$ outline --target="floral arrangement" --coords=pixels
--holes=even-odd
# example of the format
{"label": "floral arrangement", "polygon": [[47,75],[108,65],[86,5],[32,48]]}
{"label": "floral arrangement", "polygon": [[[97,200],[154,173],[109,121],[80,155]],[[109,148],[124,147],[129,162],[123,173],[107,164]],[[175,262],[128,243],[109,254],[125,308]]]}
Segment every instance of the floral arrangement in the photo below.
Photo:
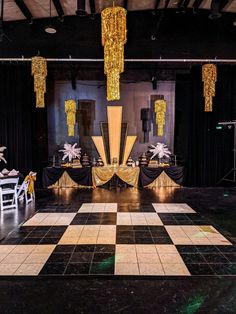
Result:
{"label": "floral arrangement", "polygon": [[3,153],[6,148],[7,147],[4,146],[0,147],[0,162],[3,161],[6,163],[7,163],[6,159],[4,158],[4,154]]}
{"label": "floral arrangement", "polygon": [[164,143],[159,143],[159,141],[156,145],[155,147],[155,145],[151,145],[149,151],[153,154],[151,158],[152,159],[156,156],[160,159],[164,157],[168,157],[168,159],[171,153],[168,148]]}
{"label": "floral arrangement", "polygon": [[78,143],[73,144],[73,145],[66,143],[64,145],[64,149],[60,150],[59,151],[59,152],[63,152],[64,156],[63,156],[62,160],[65,160],[67,157],[69,160],[69,162],[73,161],[71,160],[76,158],[80,159],[81,155],[81,148],[76,148],[77,144]]}

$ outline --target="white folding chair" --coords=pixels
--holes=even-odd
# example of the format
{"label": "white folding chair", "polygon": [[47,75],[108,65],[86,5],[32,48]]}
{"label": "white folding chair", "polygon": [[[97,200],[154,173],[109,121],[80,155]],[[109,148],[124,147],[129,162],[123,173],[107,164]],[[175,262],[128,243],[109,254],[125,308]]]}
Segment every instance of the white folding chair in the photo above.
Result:
{"label": "white folding chair", "polygon": [[0,177],[0,204],[1,210],[9,208],[13,208],[18,209],[17,194],[17,186],[19,179],[20,178],[13,178],[1,179]]}

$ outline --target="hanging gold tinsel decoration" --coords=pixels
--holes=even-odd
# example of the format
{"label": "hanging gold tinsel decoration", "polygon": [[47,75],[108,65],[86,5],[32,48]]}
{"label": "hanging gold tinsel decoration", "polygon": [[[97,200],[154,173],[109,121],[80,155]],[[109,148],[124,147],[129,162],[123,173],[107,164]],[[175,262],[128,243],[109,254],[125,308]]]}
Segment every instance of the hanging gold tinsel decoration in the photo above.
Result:
{"label": "hanging gold tinsel decoration", "polygon": [[68,135],[69,136],[74,136],[74,129],[76,118],[76,101],[71,99],[65,101],[65,112],[67,116]]}
{"label": "hanging gold tinsel decoration", "polygon": [[156,114],[156,119],[157,131],[157,135],[159,136],[163,136],[164,134],[165,117],[166,109],[166,101],[163,99],[158,99],[160,100],[156,100],[154,104],[154,110]]}
{"label": "hanging gold tinsel decoration", "polygon": [[32,68],[31,70],[34,77],[34,90],[36,94],[36,107],[40,108],[44,108],[45,106],[44,95],[46,92],[46,84],[47,68],[47,64],[46,59],[40,56],[34,56],[36,57],[32,57]]}
{"label": "hanging gold tinsel decoration", "polygon": [[204,83],[204,94],[203,92],[205,99],[205,111],[207,112],[211,112],[212,110],[212,97],[216,96],[215,95],[215,83],[217,80],[217,67],[213,64],[204,64],[202,67],[202,80]]}
{"label": "hanging gold tinsel decoration", "polygon": [[114,2],[112,7],[110,7],[103,10],[101,14],[102,28],[102,44],[104,47],[104,72],[107,76],[107,101],[120,100],[120,75],[124,70],[124,44],[126,43],[127,39],[126,35],[127,31],[126,26],[126,11],[123,7],[114,6]]}

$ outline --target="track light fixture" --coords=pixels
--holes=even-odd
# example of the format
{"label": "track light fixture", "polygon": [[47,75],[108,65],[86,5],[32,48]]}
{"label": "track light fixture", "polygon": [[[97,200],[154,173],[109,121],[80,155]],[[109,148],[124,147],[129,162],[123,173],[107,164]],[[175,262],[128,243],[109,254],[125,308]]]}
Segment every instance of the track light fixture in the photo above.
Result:
{"label": "track light fixture", "polygon": [[77,6],[76,15],[81,16],[86,16],[87,14],[85,6],[85,0],[77,0]]}
{"label": "track light fixture", "polygon": [[51,34],[55,34],[57,31],[56,27],[52,24],[51,11],[51,0],[49,1],[50,13],[50,24],[45,27],[44,29],[46,33]]}

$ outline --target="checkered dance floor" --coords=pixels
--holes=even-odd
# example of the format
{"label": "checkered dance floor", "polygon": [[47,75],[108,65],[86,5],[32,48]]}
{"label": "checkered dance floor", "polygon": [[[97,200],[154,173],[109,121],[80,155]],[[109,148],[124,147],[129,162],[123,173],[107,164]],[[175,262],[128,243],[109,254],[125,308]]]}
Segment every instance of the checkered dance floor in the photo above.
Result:
{"label": "checkered dance floor", "polygon": [[236,275],[236,246],[231,243],[211,225],[186,204],[161,203],[155,204],[127,203],[83,203],[80,208],[67,210],[60,209],[54,210],[46,209],[37,213],[0,243],[0,275],[44,276],[59,275],[97,275],[174,276],[209,275]]}

